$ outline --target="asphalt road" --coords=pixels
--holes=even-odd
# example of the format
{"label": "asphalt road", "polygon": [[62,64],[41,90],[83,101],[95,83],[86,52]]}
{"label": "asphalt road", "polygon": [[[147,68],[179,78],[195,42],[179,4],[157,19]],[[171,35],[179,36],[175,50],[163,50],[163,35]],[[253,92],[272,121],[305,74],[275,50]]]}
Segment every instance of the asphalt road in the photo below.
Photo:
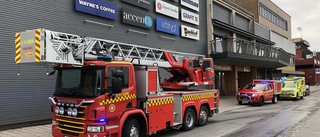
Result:
{"label": "asphalt road", "polygon": [[266,102],[264,106],[260,107],[255,105],[245,105],[245,107],[224,112],[216,115],[212,118],[210,118],[207,125],[203,127],[196,127],[190,131],[185,131],[171,130],[153,135],[150,137],[218,137],[272,137],[276,136],[281,137],[285,137],[294,135],[298,127],[311,116],[318,112],[320,103],[320,92],[316,91],[310,94],[311,95],[297,101],[293,101],[289,99],[281,100],[276,104],[272,104],[271,102]]}

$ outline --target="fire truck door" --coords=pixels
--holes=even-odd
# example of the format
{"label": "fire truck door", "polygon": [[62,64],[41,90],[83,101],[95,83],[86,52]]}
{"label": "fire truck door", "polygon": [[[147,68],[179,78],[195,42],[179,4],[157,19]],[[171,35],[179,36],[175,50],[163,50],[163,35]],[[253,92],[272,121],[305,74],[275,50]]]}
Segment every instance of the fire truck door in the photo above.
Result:
{"label": "fire truck door", "polygon": [[134,107],[135,100],[136,96],[134,93],[133,88],[134,90],[133,82],[129,82],[133,79],[131,74],[133,73],[132,67],[129,67],[129,65],[123,65],[119,64],[121,65],[108,66],[107,69],[107,89],[113,88],[112,87],[112,81],[110,78],[114,77],[111,75],[118,70],[122,70],[124,75],[121,77],[122,83],[122,92],[117,94],[107,95],[106,98],[106,109],[106,113],[107,117],[111,117],[115,118],[121,115],[125,110],[126,109]]}

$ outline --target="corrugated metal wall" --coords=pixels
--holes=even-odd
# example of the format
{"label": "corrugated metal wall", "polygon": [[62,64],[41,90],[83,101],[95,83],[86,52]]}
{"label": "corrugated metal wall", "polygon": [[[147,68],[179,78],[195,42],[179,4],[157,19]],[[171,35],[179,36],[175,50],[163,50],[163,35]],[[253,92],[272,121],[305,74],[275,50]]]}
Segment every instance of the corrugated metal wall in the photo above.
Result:
{"label": "corrugated metal wall", "polygon": [[[20,64],[20,76],[17,75],[18,71],[18,65],[14,63],[15,53],[15,33],[38,28],[45,28],[51,30],[99,38],[108,39],[121,42],[136,44],[152,47],[206,55],[207,51],[206,22],[206,8],[205,1],[200,0],[200,12],[194,12],[200,14],[200,26],[194,25],[156,13],[153,6],[151,10],[142,9],[123,2],[120,0],[107,1],[118,5],[118,20],[115,21],[80,12],[75,11],[75,0],[21,0],[9,1],[1,1],[0,18],[0,35],[1,39],[0,54],[0,107],[0,126],[10,124],[47,119],[51,119],[50,108],[50,102],[48,98],[54,92],[55,78],[44,75],[53,70],[44,68],[39,66],[35,66],[24,64]],[[184,38],[177,36],[155,31],[155,17],[159,17],[168,20],[195,28],[200,29],[200,40],[198,41]],[[122,5],[138,11],[145,12],[153,16],[153,28],[149,30],[139,28],[121,23],[121,13]],[[83,20],[89,20],[114,25],[113,28],[92,24],[85,24]],[[148,36],[141,35],[133,33],[127,33],[127,29],[132,29],[149,33]],[[181,7],[179,2],[169,1],[165,1],[174,5]],[[176,39],[175,41],[160,38],[160,36],[170,37]],[[191,10],[187,8],[183,7],[185,9]]]}

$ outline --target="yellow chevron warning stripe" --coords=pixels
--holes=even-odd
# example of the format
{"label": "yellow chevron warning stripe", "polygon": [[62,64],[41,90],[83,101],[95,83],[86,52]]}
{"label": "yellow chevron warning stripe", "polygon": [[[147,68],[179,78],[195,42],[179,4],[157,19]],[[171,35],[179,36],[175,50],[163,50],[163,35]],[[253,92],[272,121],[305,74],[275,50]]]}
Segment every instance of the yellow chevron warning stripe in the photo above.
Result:
{"label": "yellow chevron warning stripe", "polygon": [[174,100],[174,98],[166,98],[164,99],[160,99],[148,101],[147,104],[149,107],[154,106],[164,105],[168,104],[172,104]]}
{"label": "yellow chevron warning stripe", "polygon": [[189,101],[193,100],[204,99],[208,98],[215,97],[215,94],[213,93],[209,93],[207,94],[199,94],[195,95],[185,96],[182,98],[182,101]]}
{"label": "yellow chevron warning stripe", "polygon": [[135,94],[131,94],[129,95],[118,97],[117,97],[114,99],[109,99],[103,100],[100,102],[99,103],[100,105],[104,105],[111,104],[117,102],[119,102],[127,100],[135,99],[136,97],[136,95]]}
{"label": "yellow chevron warning stripe", "polygon": [[20,63],[21,61],[21,56],[20,52],[21,54],[20,40],[20,33],[16,33],[15,37],[16,37],[15,41],[16,47],[16,53],[15,51],[16,55],[15,59],[16,63]]}
{"label": "yellow chevron warning stripe", "polygon": [[35,62],[40,62],[40,29],[36,29],[38,30],[35,30]]}

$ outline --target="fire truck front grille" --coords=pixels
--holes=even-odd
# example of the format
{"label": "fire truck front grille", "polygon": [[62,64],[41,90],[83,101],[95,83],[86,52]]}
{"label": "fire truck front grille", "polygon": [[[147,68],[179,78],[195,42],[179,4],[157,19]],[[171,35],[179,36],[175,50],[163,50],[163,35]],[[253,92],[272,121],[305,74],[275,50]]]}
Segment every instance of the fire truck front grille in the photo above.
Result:
{"label": "fire truck front grille", "polygon": [[83,123],[80,121],[74,121],[62,119],[57,119],[58,123],[57,122],[58,129],[60,129],[62,133],[74,136],[78,136],[80,134],[84,134],[85,130],[84,132],[85,123]]}
{"label": "fire truck front grille", "polygon": [[74,133],[66,131],[62,131],[64,130],[60,131],[64,134],[66,134],[74,136],[79,136],[79,134],[78,133]]}

